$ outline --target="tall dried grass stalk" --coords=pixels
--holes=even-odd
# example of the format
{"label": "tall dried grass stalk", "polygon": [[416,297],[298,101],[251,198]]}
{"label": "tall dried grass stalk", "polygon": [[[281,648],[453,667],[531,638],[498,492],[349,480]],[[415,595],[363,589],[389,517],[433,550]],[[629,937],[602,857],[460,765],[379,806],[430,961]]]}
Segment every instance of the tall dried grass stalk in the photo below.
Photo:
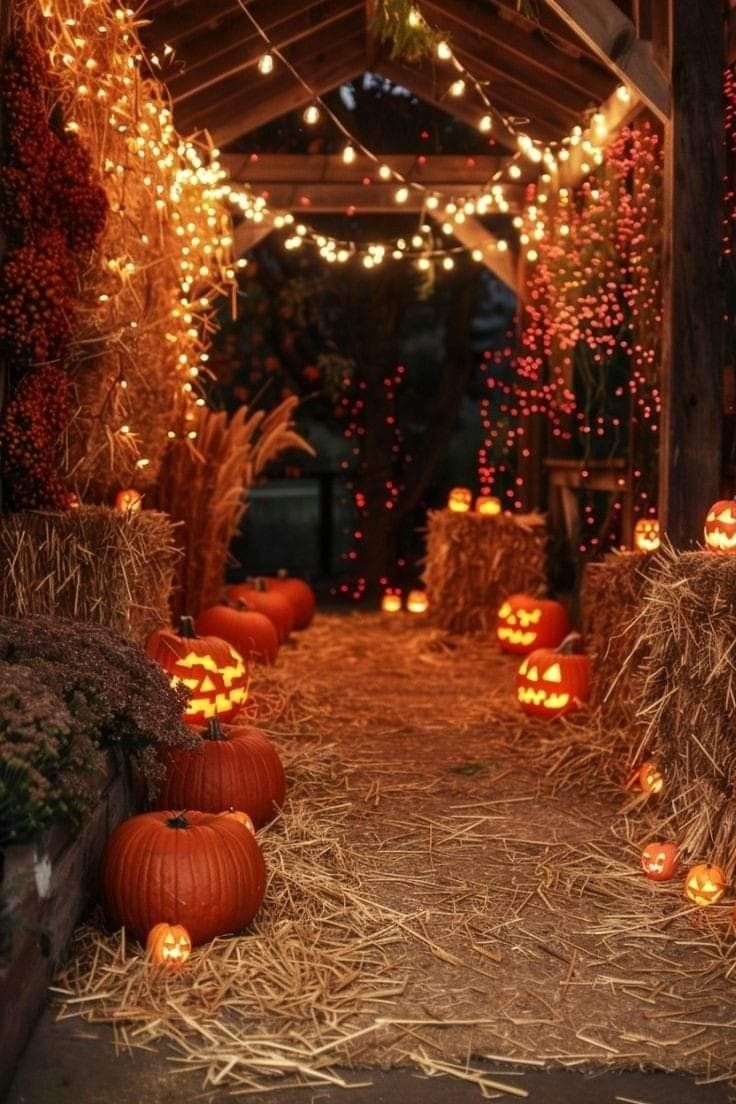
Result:
{"label": "tall dried grass stalk", "polygon": [[154,511],[120,513],[105,507],[83,507],[65,514],[21,513],[0,515],[0,612],[12,616],[44,615],[91,622],[110,627],[140,642],[168,621],[168,599],[178,554],[169,517]]}
{"label": "tall dried grass stalk", "polygon": [[446,630],[459,633],[488,632],[495,624],[498,607],[509,594],[521,591],[536,592],[545,581],[547,536],[543,516],[528,515],[488,517],[472,513],[455,513],[445,509],[429,513],[428,520],[426,565],[424,576],[433,622]]}
{"label": "tall dried grass stalk", "polygon": [[164,459],[156,495],[157,505],[168,513],[174,521],[183,523],[178,531],[183,553],[172,598],[173,614],[196,613],[217,602],[221,593],[229,545],[245,512],[247,490],[263,472],[267,464],[287,449],[296,448],[313,454],[311,447],[294,429],[293,416],[298,399],[290,396],[267,414],[263,411],[253,412],[244,405],[229,419],[226,412],[215,412],[202,407],[197,426],[196,449],[188,441],[174,440]]}

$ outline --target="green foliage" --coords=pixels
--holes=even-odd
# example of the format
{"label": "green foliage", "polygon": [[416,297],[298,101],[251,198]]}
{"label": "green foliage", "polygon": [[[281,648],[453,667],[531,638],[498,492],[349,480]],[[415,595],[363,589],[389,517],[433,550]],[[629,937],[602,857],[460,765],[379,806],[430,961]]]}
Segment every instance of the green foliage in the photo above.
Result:
{"label": "green foliage", "polygon": [[77,824],[98,798],[99,775],[106,750],[112,750],[121,761],[134,761],[143,772],[152,793],[161,774],[155,749],[160,745],[186,745],[192,738],[180,719],[186,696],[171,688],[163,672],[146,658],[140,647],[104,627],[42,618],[0,618],[0,844],[30,839],[50,824],[62,821]]}
{"label": "green foliage", "polygon": [[441,37],[425,20],[415,3],[410,0],[376,0],[370,26],[371,33],[382,43],[390,43],[390,59],[401,59],[411,62],[416,62],[433,54]]}

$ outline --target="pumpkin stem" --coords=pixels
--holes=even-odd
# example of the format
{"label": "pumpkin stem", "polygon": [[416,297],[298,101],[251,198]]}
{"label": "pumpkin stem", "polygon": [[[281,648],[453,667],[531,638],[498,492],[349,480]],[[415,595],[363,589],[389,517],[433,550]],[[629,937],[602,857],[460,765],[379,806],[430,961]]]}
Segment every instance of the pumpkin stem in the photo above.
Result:
{"label": "pumpkin stem", "polygon": [[573,631],[566,636],[556,650],[558,653],[570,655],[575,654],[583,654],[584,652],[582,637],[580,633]]}
{"label": "pumpkin stem", "polygon": [[185,639],[195,639],[197,635],[195,628],[194,619],[190,616],[183,616],[180,618],[179,631],[179,636]]}
{"label": "pumpkin stem", "polygon": [[191,826],[186,817],[186,810],[184,810],[173,817],[168,819],[166,823],[169,828],[178,829],[185,829]]}
{"label": "pumpkin stem", "polygon": [[218,717],[214,717],[208,720],[204,738],[208,740],[219,742],[228,740],[223,728],[222,723]]}
{"label": "pumpkin stem", "polygon": [[279,579],[285,579],[289,578],[289,573],[287,568],[280,568],[277,570],[276,577]]}
{"label": "pumpkin stem", "polygon": [[545,599],[549,597],[549,588],[546,583],[542,583],[536,590],[534,593],[534,597],[537,599]]}

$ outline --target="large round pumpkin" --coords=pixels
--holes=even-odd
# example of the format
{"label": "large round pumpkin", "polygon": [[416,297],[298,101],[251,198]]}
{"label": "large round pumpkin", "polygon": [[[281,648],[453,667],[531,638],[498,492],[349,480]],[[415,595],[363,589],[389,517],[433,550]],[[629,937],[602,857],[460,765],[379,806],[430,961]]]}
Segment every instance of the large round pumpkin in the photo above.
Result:
{"label": "large round pumpkin", "polygon": [[501,649],[506,652],[525,655],[537,648],[544,647],[557,647],[571,630],[567,610],[559,601],[523,594],[513,594],[503,603],[498,612],[496,633]]}
{"label": "large round pumpkin", "polygon": [[284,800],[286,786],[284,770],[278,754],[272,744],[261,731],[245,723],[223,725],[216,719],[200,730],[201,742],[192,749],[168,749],[161,754],[167,775],[156,801],[158,808],[196,808],[218,814],[232,807],[247,813],[258,828],[272,819]]}
{"label": "large round pumpkin", "polygon": [[109,838],[103,858],[102,885],[104,907],[109,923],[122,927],[142,943],[151,929],[159,923],[184,925],[193,944],[199,944],[220,935],[241,930],[253,919],[263,899],[266,881],[264,861],[256,838],[234,819],[201,812],[178,813],[161,810],[134,817],[121,823]]}
{"label": "large round pumpkin", "polygon": [[294,630],[303,630],[311,624],[314,616],[316,605],[316,599],[313,589],[303,580],[298,578],[290,577],[286,571],[282,570],[273,578],[265,578],[266,592],[282,594],[291,604],[294,614]]}
{"label": "large round pumpkin", "polygon": [[246,660],[273,666],[277,657],[279,646],[278,633],[272,621],[264,614],[248,607],[246,603],[235,604],[225,603],[205,609],[196,620],[197,633],[204,635],[210,634],[221,638],[231,644]]}
{"label": "large round pumpkin", "polygon": [[736,500],[720,500],[711,507],[707,515],[704,530],[704,536],[706,547],[712,551],[732,554],[736,554]]}
{"label": "large round pumpkin", "polygon": [[262,577],[244,583],[236,584],[227,588],[226,595],[231,601],[243,601],[251,608],[265,615],[272,621],[277,632],[280,644],[285,643],[294,627],[295,620],[293,608],[288,599],[282,594],[267,590],[267,583]]}
{"label": "large round pumpkin", "polygon": [[154,632],[146,641],[146,654],[161,665],[169,675],[173,686],[183,685],[191,694],[183,719],[190,725],[202,724],[217,716],[224,720],[232,719],[241,709],[247,698],[249,678],[247,666],[242,657],[228,642],[218,637],[196,635],[192,618],[183,617],[178,633],[167,629]]}
{"label": "large round pumpkin", "polygon": [[523,660],[517,675],[517,698],[523,711],[534,716],[549,718],[574,712],[588,699],[590,691],[591,669],[590,657],[566,650],[570,646],[564,642],[559,649],[538,649],[532,652]]}

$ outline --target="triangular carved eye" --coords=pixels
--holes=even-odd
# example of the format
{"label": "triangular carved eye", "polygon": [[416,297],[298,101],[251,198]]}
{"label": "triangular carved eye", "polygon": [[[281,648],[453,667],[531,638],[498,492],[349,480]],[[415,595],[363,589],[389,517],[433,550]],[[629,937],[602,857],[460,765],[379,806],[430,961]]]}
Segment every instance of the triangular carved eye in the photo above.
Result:
{"label": "triangular carved eye", "polygon": [[209,677],[210,676],[206,676],[201,683],[200,688],[202,691],[209,692],[215,690],[215,685]]}
{"label": "triangular carved eye", "polygon": [[528,668],[528,660],[524,659],[519,669],[519,675],[526,675]]}
{"label": "triangular carved eye", "polygon": [[544,680],[558,683],[562,683],[562,673],[560,663],[555,663],[546,670],[543,676]]}
{"label": "triangular carved eye", "polygon": [[498,615],[499,618],[504,619],[508,617],[511,612],[511,608],[508,602],[505,602],[500,609]]}
{"label": "triangular carved eye", "polygon": [[537,666],[533,666],[529,668],[527,674],[527,678],[531,681],[538,681],[539,678]]}
{"label": "triangular carved eye", "polygon": [[736,524],[736,517],[734,514],[733,510],[730,506],[725,509],[717,516],[716,520],[730,524]]}

